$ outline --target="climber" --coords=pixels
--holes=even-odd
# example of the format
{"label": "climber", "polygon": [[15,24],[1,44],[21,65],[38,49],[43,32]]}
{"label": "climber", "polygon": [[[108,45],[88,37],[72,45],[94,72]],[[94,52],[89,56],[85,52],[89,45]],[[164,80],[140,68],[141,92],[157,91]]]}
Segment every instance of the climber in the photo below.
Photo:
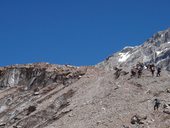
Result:
{"label": "climber", "polygon": [[151,65],[150,66],[150,70],[152,74],[153,77],[154,75],[155,69],[155,65],[153,64]]}
{"label": "climber", "polygon": [[136,68],[134,66],[131,70],[131,77],[135,77],[136,75]]}
{"label": "climber", "polygon": [[139,61],[136,65],[137,68],[139,69],[139,68],[143,70],[144,68],[144,64],[140,62]]}
{"label": "climber", "polygon": [[142,74],[142,68],[138,68],[137,70],[138,76],[138,78],[140,78]]}
{"label": "climber", "polygon": [[115,71],[114,76],[115,74],[115,79],[118,79],[120,75],[122,69],[120,69],[116,67],[114,69]]}
{"label": "climber", "polygon": [[161,103],[160,102],[158,99],[154,99],[155,104],[154,105],[154,110],[158,110],[159,107]]}
{"label": "climber", "polygon": [[161,72],[161,68],[159,67],[157,67],[157,75],[155,76],[159,77]]}
{"label": "climber", "polygon": [[145,63],[145,66],[147,70],[150,70],[150,63]]}
{"label": "climber", "polygon": [[142,74],[142,72],[144,68],[144,67],[143,63],[138,63],[136,66],[137,70],[138,78],[140,78]]}

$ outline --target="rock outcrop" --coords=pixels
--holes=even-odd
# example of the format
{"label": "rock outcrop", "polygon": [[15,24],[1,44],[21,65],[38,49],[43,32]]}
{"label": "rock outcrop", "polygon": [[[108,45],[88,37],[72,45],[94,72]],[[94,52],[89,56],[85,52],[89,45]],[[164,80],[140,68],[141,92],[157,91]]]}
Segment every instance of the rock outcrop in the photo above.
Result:
{"label": "rock outcrop", "polygon": [[[65,88],[79,80],[83,76],[86,74],[87,67],[78,67],[67,65],[54,65],[46,63],[35,63],[37,64],[17,65],[2,67],[0,70],[0,127],[30,128],[34,127],[39,124],[41,128],[43,121],[52,119],[55,114],[64,108],[69,105],[68,99],[74,94],[74,90],[63,91]],[[54,98],[52,102],[48,101],[55,94],[59,95]],[[64,93],[58,94],[61,90]],[[59,116],[61,116],[63,113],[59,113]]]}
{"label": "rock outcrop", "polygon": [[3,88],[18,86],[21,86],[25,88],[23,89],[34,89],[38,87],[44,87],[50,84],[55,83],[60,85],[61,84],[67,86],[77,80],[83,75],[85,74],[85,71],[81,70],[77,67],[66,65],[63,66],[59,65],[53,65],[46,63],[36,63],[38,64],[19,65],[15,65],[1,68],[0,71],[0,87]]}

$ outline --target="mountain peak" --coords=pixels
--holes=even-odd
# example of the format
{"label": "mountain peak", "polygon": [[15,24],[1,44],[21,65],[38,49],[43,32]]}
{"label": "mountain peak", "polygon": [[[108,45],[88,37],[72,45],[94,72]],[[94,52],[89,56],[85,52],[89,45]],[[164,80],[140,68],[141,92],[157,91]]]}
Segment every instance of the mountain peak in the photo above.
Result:
{"label": "mountain peak", "polygon": [[157,33],[152,36],[152,37],[145,41],[143,45],[141,45],[133,47],[128,46],[122,49],[121,51],[114,54],[108,58],[104,61],[98,64],[97,67],[104,68],[107,70],[110,70],[114,68],[112,67],[119,66],[128,66],[126,67],[132,66],[139,62],[146,63],[155,63],[155,65],[158,65],[167,70],[170,71],[170,32],[170,28],[169,28],[166,30],[157,32]]}
{"label": "mountain peak", "polygon": [[163,31],[160,31],[155,34],[144,43],[150,43],[157,46],[157,45],[165,43],[169,43],[170,41],[170,28],[167,29]]}

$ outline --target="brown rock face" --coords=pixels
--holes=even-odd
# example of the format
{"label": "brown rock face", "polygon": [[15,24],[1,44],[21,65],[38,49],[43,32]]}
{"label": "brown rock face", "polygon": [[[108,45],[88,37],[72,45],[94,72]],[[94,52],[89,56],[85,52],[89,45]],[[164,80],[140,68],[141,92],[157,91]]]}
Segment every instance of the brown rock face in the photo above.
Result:
{"label": "brown rock face", "polygon": [[[76,67],[68,65],[54,65],[46,63],[35,63],[37,64],[19,65],[9,66],[0,68],[0,108],[0,127],[19,127],[24,128],[42,127],[47,125],[44,121],[56,119],[61,116],[65,115],[68,112],[64,112],[58,113],[70,104],[67,100],[73,96],[74,92],[72,89],[65,92],[64,90],[77,81],[86,74],[87,67]],[[60,114],[56,117],[55,114]]]}
{"label": "brown rock face", "polygon": [[80,70],[76,67],[66,66],[52,65],[45,63],[37,63],[39,64],[21,65],[12,66],[1,68],[0,73],[0,78],[1,76],[0,83],[0,87],[3,88],[18,86],[22,86],[26,88],[24,89],[31,89],[39,87],[44,87],[50,84],[54,83],[58,84],[62,84],[66,86],[70,84],[76,80],[78,80],[81,76],[85,74],[85,68],[83,71],[82,69]]}

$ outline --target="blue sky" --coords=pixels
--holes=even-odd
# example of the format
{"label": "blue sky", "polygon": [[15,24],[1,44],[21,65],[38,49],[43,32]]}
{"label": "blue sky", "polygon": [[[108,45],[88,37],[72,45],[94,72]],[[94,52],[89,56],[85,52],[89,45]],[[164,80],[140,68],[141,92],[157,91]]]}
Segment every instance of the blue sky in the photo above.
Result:
{"label": "blue sky", "polygon": [[155,32],[166,29],[170,27],[170,18],[169,14],[170,0],[0,0],[0,66],[16,64],[39,62],[48,62],[58,64],[87,65],[93,65],[100,62],[110,55],[120,50],[127,45],[138,45],[143,43],[147,39],[152,36]]}

